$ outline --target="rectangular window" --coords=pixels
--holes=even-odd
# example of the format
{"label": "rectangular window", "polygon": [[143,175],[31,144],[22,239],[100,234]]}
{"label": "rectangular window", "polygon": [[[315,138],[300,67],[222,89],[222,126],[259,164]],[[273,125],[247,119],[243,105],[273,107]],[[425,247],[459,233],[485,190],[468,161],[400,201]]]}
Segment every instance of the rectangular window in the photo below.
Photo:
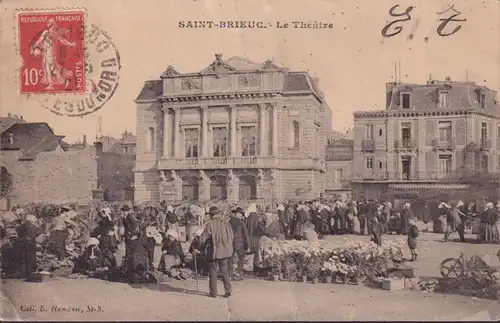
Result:
{"label": "rectangular window", "polygon": [[488,172],[488,156],[486,155],[482,155],[481,158],[481,170],[484,172]]}
{"label": "rectangular window", "polygon": [[367,126],[366,124],[365,131],[365,139],[368,140],[372,140],[373,138],[373,129],[374,131],[373,125],[369,124]]}
{"label": "rectangular window", "polygon": [[225,127],[216,127],[218,128],[213,128],[213,157],[226,157],[227,155],[228,139],[228,129]]}
{"label": "rectangular window", "polygon": [[198,129],[186,129],[185,132],[185,157],[188,158],[195,158],[199,156],[199,151],[198,153],[199,145],[199,133]]}
{"label": "rectangular window", "polygon": [[254,126],[242,126],[241,129],[241,150],[242,156],[256,156],[257,146],[257,128]]}
{"label": "rectangular window", "polygon": [[483,141],[487,140],[488,136],[487,125],[486,123],[481,123],[481,140]]}
{"label": "rectangular window", "polygon": [[440,108],[444,108],[448,107],[449,103],[449,92],[440,92],[439,95],[439,106]]}
{"label": "rectangular window", "polygon": [[497,138],[500,139],[500,126],[498,126],[497,129]]}
{"label": "rectangular window", "polygon": [[335,170],[334,181],[336,183],[340,183],[342,178],[342,171],[341,169],[337,169]]}
{"label": "rectangular window", "polygon": [[367,157],[366,160],[366,169],[371,170],[373,169],[373,157]]}
{"label": "rectangular window", "polygon": [[451,141],[452,135],[452,122],[450,121],[442,121],[438,122],[438,129],[439,141],[447,143],[447,142]]}
{"label": "rectangular window", "polygon": [[497,157],[497,168],[500,169],[500,153]]}
{"label": "rectangular window", "polygon": [[483,109],[485,109],[486,103],[486,94],[482,93],[484,94],[481,94],[481,99],[480,101],[482,102],[480,102],[482,110]]}
{"label": "rectangular window", "polygon": [[128,147],[125,146],[124,149],[124,154],[128,154]]}
{"label": "rectangular window", "polygon": [[407,109],[411,108],[410,107],[410,94],[408,93],[403,93],[401,96],[402,108]]}
{"label": "rectangular window", "polygon": [[450,155],[441,155],[439,156],[438,165],[438,173],[440,178],[441,178],[445,177],[451,173],[452,169],[452,156]]}
{"label": "rectangular window", "polygon": [[411,160],[412,162],[411,156],[402,156],[401,159],[402,174],[402,178],[403,180],[407,180],[411,179]]}

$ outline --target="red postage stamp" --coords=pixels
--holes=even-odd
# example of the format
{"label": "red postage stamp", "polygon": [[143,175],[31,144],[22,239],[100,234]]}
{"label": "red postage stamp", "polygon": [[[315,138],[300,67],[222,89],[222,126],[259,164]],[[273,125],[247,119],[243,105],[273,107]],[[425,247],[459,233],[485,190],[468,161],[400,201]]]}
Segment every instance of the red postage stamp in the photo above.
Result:
{"label": "red postage stamp", "polygon": [[19,52],[23,62],[19,74],[20,93],[26,94],[45,93],[81,93],[86,91],[84,41],[85,36],[84,12],[77,11],[57,12],[29,13],[22,13],[17,16],[19,44]]}

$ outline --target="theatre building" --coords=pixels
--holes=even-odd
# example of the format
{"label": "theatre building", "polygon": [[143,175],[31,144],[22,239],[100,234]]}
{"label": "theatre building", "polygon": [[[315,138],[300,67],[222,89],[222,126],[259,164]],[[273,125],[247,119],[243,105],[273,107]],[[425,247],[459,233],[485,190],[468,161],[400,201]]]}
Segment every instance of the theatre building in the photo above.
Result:
{"label": "theatre building", "polygon": [[325,192],[325,154],[326,138],[331,130],[331,112],[318,88],[318,81],[305,72],[293,72],[277,66],[271,60],[258,64],[236,56],[224,61],[221,54],[217,54],[215,60],[200,72],[181,74],[170,65],[159,79],[146,81],[137,99],[137,153],[135,171],[135,201],[161,201],[176,202],[188,200],[198,200],[203,201],[221,199],[231,201],[264,199],[275,201],[292,200],[306,200],[318,197]]}

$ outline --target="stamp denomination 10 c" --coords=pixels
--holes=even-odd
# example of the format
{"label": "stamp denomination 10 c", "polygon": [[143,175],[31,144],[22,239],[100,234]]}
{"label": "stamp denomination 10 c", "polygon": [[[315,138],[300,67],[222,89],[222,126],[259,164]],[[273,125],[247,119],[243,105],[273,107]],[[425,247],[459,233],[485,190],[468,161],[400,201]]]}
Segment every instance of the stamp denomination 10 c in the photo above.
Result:
{"label": "stamp denomination 10 c", "polygon": [[43,93],[59,93],[63,92],[76,93],[85,92],[85,61],[84,52],[85,46],[84,42],[85,14],[79,10],[74,12],[62,12],[22,13],[17,16],[19,50],[23,64],[19,72],[19,81],[20,93],[26,94]]}
{"label": "stamp denomination 10 c", "polygon": [[118,86],[121,65],[118,51],[111,38],[100,27],[87,23],[86,10],[70,10],[60,8],[52,10],[46,9],[24,9],[16,13],[18,52],[22,59],[22,66],[18,72],[20,94],[27,94],[28,98],[37,100],[45,108],[56,114],[75,117],[82,117],[98,110],[111,99]]}

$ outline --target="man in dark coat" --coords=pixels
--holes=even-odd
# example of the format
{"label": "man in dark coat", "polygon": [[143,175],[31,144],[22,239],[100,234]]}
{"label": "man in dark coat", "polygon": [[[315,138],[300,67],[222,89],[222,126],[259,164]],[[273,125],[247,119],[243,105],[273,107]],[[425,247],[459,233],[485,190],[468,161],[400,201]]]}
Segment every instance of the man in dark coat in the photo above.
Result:
{"label": "man in dark coat", "polygon": [[370,199],[368,204],[367,211],[367,221],[366,219],[367,231],[368,235],[371,235],[373,228],[374,221],[374,217],[377,216],[378,204],[376,200],[372,199]]}
{"label": "man in dark coat", "polygon": [[465,242],[465,230],[467,219],[467,208],[463,202],[462,201],[458,201],[457,203],[457,207],[459,212],[460,222],[457,227],[457,231],[459,235],[460,239],[461,242]]}
{"label": "man in dark coat", "polygon": [[359,216],[358,216],[360,224],[360,233],[361,235],[365,235],[366,227],[366,222],[368,210],[368,204],[366,199],[362,199],[364,200],[358,205],[358,212]]}
{"label": "man in dark coat", "polygon": [[[232,216],[230,220],[230,224],[233,230],[234,237],[234,241],[233,245],[234,251],[233,255],[232,260],[236,257],[238,258],[238,276],[237,280],[242,280],[244,276],[243,268],[245,260],[245,253],[249,250],[250,244],[247,227],[243,221],[243,214],[244,212],[239,206],[232,211]],[[233,275],[233,262],[231,261],[229,269],[231,278],[235,281],[235,277]]]}
{"label": "man in dark coat", "polygon": [[19,267],[19,271],[20,277],[29,278],[36,272],[37,268],[36,245],[35,239],[38,235],[42,234],[42,230],[38,226],[38,221],[35,216],[31,215],[27,215],[23,222],[17,229],[19,248],[20,252],[19,256],[20,260]]}
{"label": "man in dark coat", "polygon": [[224,297],[227,298],[231,296],[231,282],[229,272],[230,259],[232,256],[234,251],[233,246],[234,236],[232,228],[228,221],[221,216],[219,210],[216,206],[212,206],[209,210],[210,215],[212,220],[208,223],[200,237],[200,247],[205,245],[206,254],[209,265],[209,296],[215,298],[217,297],[217,269],[219,268],[222,273],[225,292]]}
{"label": "man in dark coat", "polygon": [[429,223],[432,219],[431,209],[430,209],[428,204],[426,203],[425,202],[422,212],[422,219],[425,224]]}

